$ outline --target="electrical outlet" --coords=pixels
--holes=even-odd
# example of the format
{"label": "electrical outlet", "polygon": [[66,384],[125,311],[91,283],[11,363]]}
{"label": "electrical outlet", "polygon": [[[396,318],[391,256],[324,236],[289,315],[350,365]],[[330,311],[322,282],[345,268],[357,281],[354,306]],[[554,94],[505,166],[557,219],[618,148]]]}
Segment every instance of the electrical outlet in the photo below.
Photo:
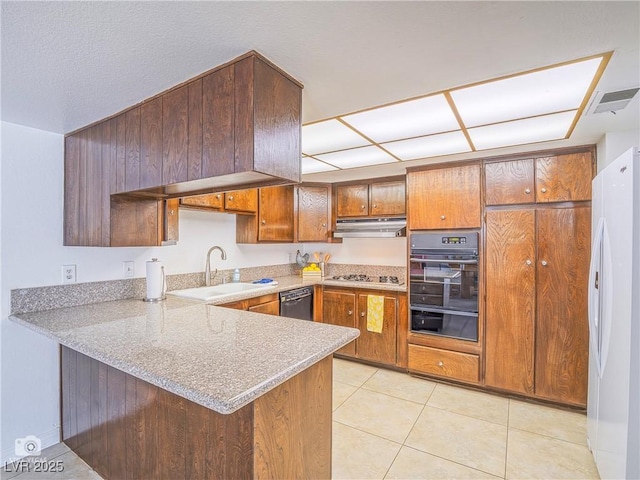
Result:
{"label": "electrical outlet", "polygon": [[123,261],[123,273],[125,278],[133,278],[135,273],[134,268],[134,261]]}
{"label": "electrical outlet", "polygon": [[76,283],[76,265],[62,265],[62,283],[65,284]]}

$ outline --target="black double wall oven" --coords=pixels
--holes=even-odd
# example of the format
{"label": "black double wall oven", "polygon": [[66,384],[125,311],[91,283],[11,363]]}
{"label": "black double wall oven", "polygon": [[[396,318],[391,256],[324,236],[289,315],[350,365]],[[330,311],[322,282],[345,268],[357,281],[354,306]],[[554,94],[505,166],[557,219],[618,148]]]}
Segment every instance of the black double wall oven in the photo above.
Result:
{"label": "black double wall oven", "polygon": [[478,312],[479,270],[478,231],[468,232],[451,232],[412,233],[410,239],[410,272],[409,279],[411,322],[411,332],[416,333],[434,335],[478,342]]}

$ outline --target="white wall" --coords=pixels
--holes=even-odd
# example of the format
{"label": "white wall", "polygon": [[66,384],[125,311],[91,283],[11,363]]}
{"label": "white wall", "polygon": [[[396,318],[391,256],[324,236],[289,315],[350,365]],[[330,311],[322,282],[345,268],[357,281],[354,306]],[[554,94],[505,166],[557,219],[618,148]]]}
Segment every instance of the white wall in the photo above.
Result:
{"label": "white wall", "polygon": [[135,277],[145,277],[145,262],[155,256],[164,262],[168,274],[203,271],[206,252],[210,246],[221,245],[229,256],[223,263],[215,253],[214,265],[227,268],[291,263],[295,250],[331,252],[333,262],[357,264],[405,265],[406,239],[345,239],[344,244],[235,245],[235,215],[181,210],[180,215],[180,242],[175,246],[149,248],[120,248],[66,247],[62,246],[63,228],[63,139],[60,135],[2,122],[1,216],[2,220],[0,267],[1,308],[0,340],[1,356],[0,409],[2,421],[0,433],[0,457],[3,461],[12,456],[15,438],[31,434],[41,437],[45,446],[59,441],[59,420],[58,351],[55,343],[8,320],[10,309],[10,290],[21,288],[61,284],[61,265],[77,264],[77,282],[110,280],[123,278],[122,261],[135,260]]}
{"label": "white wall", "polygon": [[640,130],[625,130],[623,131],[607,132],[597,146],[597,153],[598,161],[597,170],[600,171],[619,156],[632,147],[640,147]]}

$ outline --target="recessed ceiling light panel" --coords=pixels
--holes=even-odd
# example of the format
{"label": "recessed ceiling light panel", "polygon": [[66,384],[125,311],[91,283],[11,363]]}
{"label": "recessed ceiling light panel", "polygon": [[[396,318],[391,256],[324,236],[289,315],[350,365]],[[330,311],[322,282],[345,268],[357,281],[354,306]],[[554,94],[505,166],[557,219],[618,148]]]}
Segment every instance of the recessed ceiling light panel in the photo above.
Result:
{"label": "recessed ceiling light panel", "polygon": [[446,133],[387,143],[382,146],[394,155],[402,160],[410,160],[472,151],[464,134],[460,131]]}
{"label": "recessed ceiling light panel", "polygon": [[407,101],[362,112],[342,117],[341,118],[373,141],[378,143],[456,130],[460,127],[444,95],[440,94],[415,100]]}
{"label": "recessed ceiling light panel", "polygon": [[473,143],[478,150],[509,146],[561,139],[565,137],[576,115],[576,111],[571,111],[508,122],[468,129],[468,132]]}
{"label": "recessed ceiling light panel", "polygon": [[395,162],[396,160],[383,150],[375,146],[366,146],[349,150],[345,150],[316,156],[318,159],[342,169],[381,164]]}
{"label": "recessed ceiling light panel", "polygon": [[309,157],[303,157],[301,160],[301,174],[309,174],[330,171],[339,170],[335,167]]}
{"label": "recessed ceiling light panel", "polygon": [[351,129],[335,119],[329,120],[308,125],[302,126],[302,151],[304,154],[311,155],[368,145],[371,143]]}
{"label": "recessed ceiling light panel", "polygon": [[537,71],[451,91],[451,95],[462,120],[467,128],[569,110],[577,110],[583,101],[603,59],[602,57],[595,58]]}

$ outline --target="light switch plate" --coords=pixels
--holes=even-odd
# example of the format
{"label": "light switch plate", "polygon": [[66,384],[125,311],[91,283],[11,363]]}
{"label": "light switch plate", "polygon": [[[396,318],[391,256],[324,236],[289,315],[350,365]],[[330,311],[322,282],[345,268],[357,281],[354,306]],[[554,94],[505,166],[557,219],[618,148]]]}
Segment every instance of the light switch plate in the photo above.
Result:
{"label": "light switch plate", "polygon": [[135,273],[134,261],[123,261],[123,270],[124,278],[133,278]]}
{"label": "light switch plate", "polygon": [[76,283],[76,265],[62,265],[62,283],[67,284]]}

